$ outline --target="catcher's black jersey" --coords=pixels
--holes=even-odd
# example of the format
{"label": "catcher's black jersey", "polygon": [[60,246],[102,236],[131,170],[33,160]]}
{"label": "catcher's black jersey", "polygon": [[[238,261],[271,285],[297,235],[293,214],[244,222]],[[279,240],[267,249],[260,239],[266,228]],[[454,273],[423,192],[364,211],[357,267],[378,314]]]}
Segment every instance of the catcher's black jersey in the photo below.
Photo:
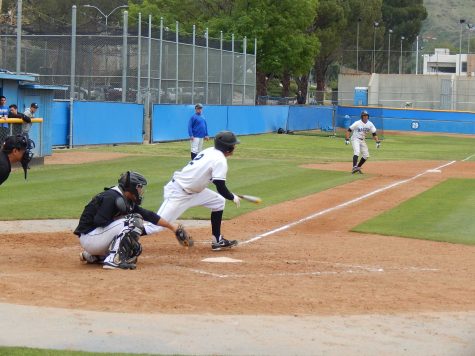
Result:
{"label": "catcher's black jersey", "polygon": [[[120,211],[116,205],[116,199],[121,196],[121,193],[114,189],[105,188],[107,189],[97,195],[86,205],[80,218],[79,223],[74,232],[77,235],[86,234],[98,227],[104,227],[113,222],[115,218],[125,214]],[[131,201],[127,199],[127,214],[136,213],[142,215],[143,219],[157,225],[160,218],[156,213],[143,208]]]}
{"label": "catcher's black jersey", "polygon": [[7,154],[1,150],[0,155],[0,185],[5,181],[7,180],[10,174],[11,170],[11,164]]}

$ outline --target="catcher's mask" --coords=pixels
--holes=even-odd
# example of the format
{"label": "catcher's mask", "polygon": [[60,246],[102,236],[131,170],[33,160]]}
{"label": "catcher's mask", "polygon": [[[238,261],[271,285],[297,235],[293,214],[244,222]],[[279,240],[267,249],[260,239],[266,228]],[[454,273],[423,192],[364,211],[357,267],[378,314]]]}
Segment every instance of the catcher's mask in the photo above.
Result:
{"label": "catcher's mask", "polygon": [[214,144],[215,148],[223,152],[224,153],[228,153],[233,152],[235,145],[240,143],[236,136],[233,132],[229,131],[222,131],[218,133],[217,133],[214,140]]}
{"label": "catcher's mask", "polygon": [[33,157],[34,153],[30,151],[35,148],[35,144],[33,140],[29,139],[27,136],[19,134],[15,136],[8,136],[3,143],[2,150],[8,154],[9,154],[15,149],[20,150],[18,151],[24,150],[23,156],[20,161],[22,167],[24,171],[24,176],[26,180],[27,177],[27,171],[29,168],[29,163]]}
{"label": "catcher's mask", "polygon": [[125,191],[131,192],[135,196],[136,200],[135,202],[139,205],[143,202],[144,187],[147,185],[147,181],[144,176],[139,173],[132,171],[126,171],[128,172],[122,173],[118,181],[119,187]]}

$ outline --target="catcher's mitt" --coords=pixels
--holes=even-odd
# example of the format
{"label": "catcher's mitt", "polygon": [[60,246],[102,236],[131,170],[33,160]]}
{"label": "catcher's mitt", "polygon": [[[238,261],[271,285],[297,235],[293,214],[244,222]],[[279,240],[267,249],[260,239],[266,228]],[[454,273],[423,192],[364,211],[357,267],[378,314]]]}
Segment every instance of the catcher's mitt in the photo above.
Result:
{"label": "catcher's mitt", "polygon": [[183,225],[179,224],[177,229],[175,233],[175,236],[180,245],[188,247],[192,247],[194,244],[194,242],[190,234],[184,229]]}

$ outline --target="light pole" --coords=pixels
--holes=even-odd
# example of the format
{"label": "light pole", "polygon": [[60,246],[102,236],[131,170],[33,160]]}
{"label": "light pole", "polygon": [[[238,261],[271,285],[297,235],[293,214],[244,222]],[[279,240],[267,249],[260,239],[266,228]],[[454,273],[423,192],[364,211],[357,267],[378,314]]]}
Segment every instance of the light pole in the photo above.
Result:
{"label": "light pole", "polygon": [[460,27],[459,44],[459,63],[458,68],[459,66],[458,74],[460,77],[462,69],[461,66],[462,45],[462,38],[463,24],[465,23],[465,19],[460,19]]}
{"label": "light pole", "polygon": [[375,21],[373,24],[374,29],[373,38],[373,54],[372,69],[372,73],[375,73],[375,54],[376,36],[376,29],[379,25],[379,22]]}
{"label": "light pole", "polygon": [[402,74],[402,57],[403,53],[402,49],[403,45],[403,40],[405,40],[405,37],[403,36],[401,36],[400,41],[400,57],[399,70],[399,74]]}
{"label": "light pole", "polygon": [[388,74],[390,74],[390,53],[391,39],[391,35],[393,32],[392,28],[391,30],[390,28],[388,31],[389,36],[388,34]]}
{"label": "light pole", "polygon": [[359,32],[360,22],[363,20],[359,17],[357,20],[357,30],[356,47],[356,71],[358,75],[359,69]]}
{"label": "light pole", "polygon": [[108,19],[117,9],[124,8],[128,8],[128,5],[121,5],[115,8],[108,14],[107,15],[97,7],[93,5],[85,4],[87,5],[83,5],[84,7],[89,8],[93,8],[97,10],[104,18],[105,16],[105,21],[106,35],[108,32]]}
{"label": "light pole", "polygon": [[471,33],[475,25],[470,23],[467,23],[468,33],[468,47],[467,54],[470,54],[470,47]]}

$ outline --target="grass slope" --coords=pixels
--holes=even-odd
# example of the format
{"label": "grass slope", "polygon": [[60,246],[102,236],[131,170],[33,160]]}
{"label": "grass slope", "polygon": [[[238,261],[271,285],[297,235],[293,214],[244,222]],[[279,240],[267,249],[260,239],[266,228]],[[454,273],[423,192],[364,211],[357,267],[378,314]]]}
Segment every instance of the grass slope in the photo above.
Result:
{"label": "grass slope", "polygon": [[450,179],[417,196],[382,214],[377,217],[355,227],[353,231],[368,233],[374,233],[384,235],[397,236],[475,245],[475,221],[473,217],[473,208],[475,204],[475,179]]}

